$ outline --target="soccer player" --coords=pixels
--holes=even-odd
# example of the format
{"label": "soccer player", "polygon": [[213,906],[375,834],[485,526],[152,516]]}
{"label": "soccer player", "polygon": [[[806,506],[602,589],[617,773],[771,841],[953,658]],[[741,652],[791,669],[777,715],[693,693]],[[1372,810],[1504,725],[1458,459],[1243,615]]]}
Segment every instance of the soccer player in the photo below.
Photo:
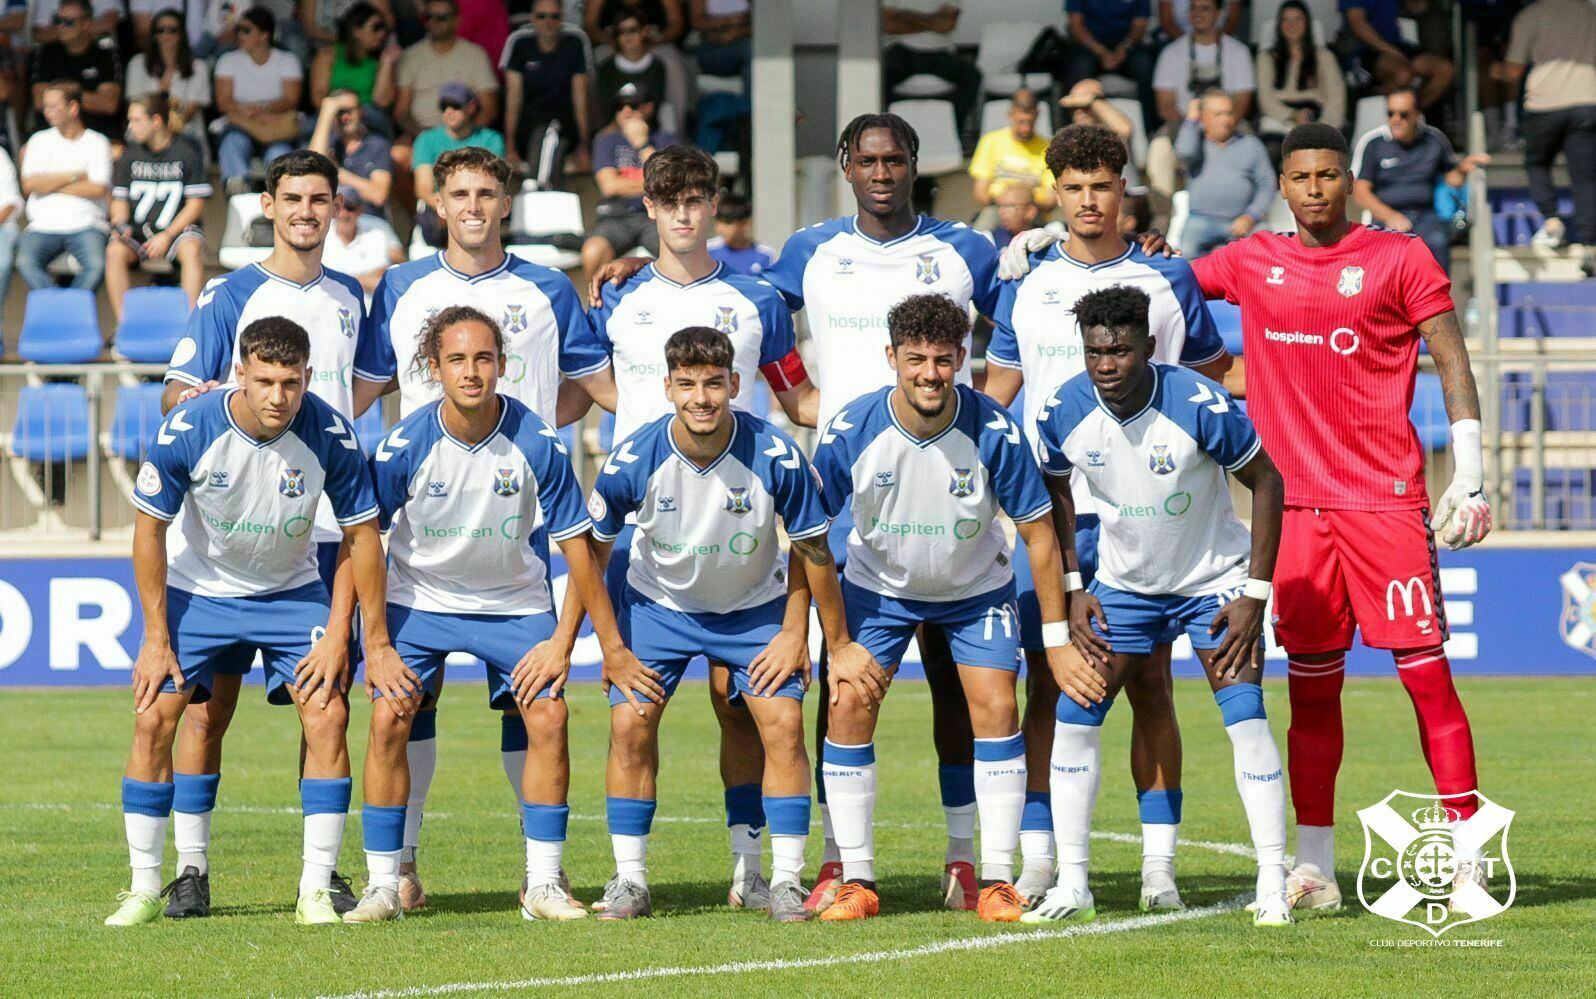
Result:
{"label": "soccer player", "polygon": [[[262,207],[273,228],[273,249],[264,261],[228,273],[207,283],[166,371],[162,405],[165,411],[234,379],[242,353],[238,346],[243,329],[262,317],[285,317],[304,329],[311,340],[308,389],[349,423],[376,397],[379,384],[361,380],[359,358],[371,353],[372,341],[366,329],[363,290],[354,278],[322,267],[323,244],[337,211],[337,167],[322,154],[302,150],[274,159],[268,169]],[[219,661],[208,699],[186,711],[176,757],[174,838],[179,853],[178,874],[166,913],[177,918],[209,915],[209,848],[211,822],[220,781],[221,745],[236,706],[246,661]],[[318,507],[313,532],[321,578],[330,591],[342,533],[328,503]],[[345,912],[357,901],[341,877],[334,877],[334,902]]]}
{"label": "soccer player", "polygon": [[[709,325],[731,337],[739,388],[730,405],[745,412],[752,408],[757,376],[763,374],[788,417],[800,425],[813,426],[819,393],[810,381],[796,349],[790,313],[779,292],[765,281],[734,272],[709,256],[708,243],[719,191],[719,171],[712,156],[697,147],[676,145],[657,152],[644,166],[644,205],[658,230],[660,257],[618,286],[604,285],[602,306],[591,313],[591,328],[582,338],[581,354],[604,356],[608,364],[575,380],[604,408],[615,413],[614,439],[621,442],[645,425],[673,411],[665,379],[664,345],[675,330]],[[711,672],[711,696],[722,731],[721,765],[733,866],[728,905],[765,909],[769,893],[761,873],[762,833],[766,818],[761,809],[760,780],[763,762],[759,729],[737,693],[727,688],[728,673],[719,670]],[[613,603],[620,605],[634,529],[628,523],[615,540],[607,577]]]}
{"label": "soccer player", "polygon": [[212,193],[202,154],[189,136],[171,130],[169,102],[164,94],[156,93],[138,96],[128,103],[127,134],[130,141],[114,168],[110,217],[113,235],[107,247],[106,292],[119,322],[131,271],[153,257],[177,264],[180,282],[192,308],[200,294],[204,279],[204,236],[200,224],[206,200]]}
{"label": "soccer player", "polygon": [[[969,322],[965,309],[941,294],[906,297],[888,313],[888,362],[897,380],[838,408],[821,436],[816,461],[829,514],[851,505],[854,522],[842,587],[851,633],[891,675],[895,672],[911,637],[921,622],[936,622],[946,631],[974,733],[974,791],[982,832],[978,913],[988,921],[1016,921],[1025,904],[1011,882],[1026,789],[1026,762],[1015,691],[1019,663],[1018,626],[1009,544],[997,515],[1007,512],[1031,553],[1034,581],[1049,637],[1049,662],[1064,656],[1061,632],[1065,609],[1061,569],[1046,490],[1023,433],[999,404],[954,380],[964,361]],[[828,922],[868,918],[878,913],[872,824],[877,778],[873,738],[882,690],[839,659],[831,663],[833,685],[822,765],[845,882],[820,917]]]}
{"label": "soccer player", "polygon": [[[1284,485],[1246,416],[1218,384],[1180,368],[1154,362],[1149,295],[1133,287],[1115,286],[1086,293],[1074,305],[1084,345],[1085,369],[1049,394],[1038,432],[1071,594],[1069,632],[1089,662],[1075,682],[1086,698],[1059,697],[1051,760],[1053,819],[1060,857],[1058,882],[1023,922],[1092,921],[1096,908],[1087,883],[1088,839],[1101,768],[1101,724],[1126,676],[1146,668],[1156,645],[1184,632],[1209,678],[1233,748],[1235,779],[1247,816],[1258,863],[1255,925],[1278,926],[1292,922],[1285,896],[1285,794],[1279,754],[1266,719],[1256,656],[1280,534]],[[1077,468],[1100,514],[1097,577],[1085,593],[1074,542],[1075,509],[1070,475]],[[1227,472],[1252,491],[1252,538],[1232,508]]]}
{"label": "soccer player", "polygon": [[[611,453],[589,499],[601,556],[631,517],[637,526],[620,608],[626,642],[644,666],[632,671],[604,671],[612,709],[606,807],[617,872],[606,887],[600,919],[623,920],[652,914],[645,854],[656,802],[659,723],[690,659],[705,654],[714,670],[725,670],[757,725],[764,749],[762,806],[771,826],[773,862],[767,907],[777,922],[811,919],[800,879],[809,821],[809,765],[803,737],[802,701],[810,665],[807,635],[811,591],[838,662],[865,674],[871,671],[868,653],[849,639],[835,569],[824,538],[829,526],[814,471],[792,439],[763,420],[730,405],[741,389],[733,342],[725,333],[698,325],[678,331],[665,343],[666,388],[675,412],[646,424]],[[793,542],[792,566],[781,559],[777,520]]]}
{"label": "soccer player", "polygon": [[[375,498],[354,431],[331,406],[308,392],[312,346],[306,330],[287,318],[253,320],[240,334],[234,386],[181,404],[167,416],[136,479],[133,560],[146,631],[133,672],[135,734],[121,793],[133,881],[107,925],[134,925],[159,919],[164,836],[176,795],[172,751],[179,720],[190,703],[211,697],[219,665],[242,675],[258,651],[264,660],[268,703],[296,705],[305,740],[301,794],[304,816],[303,862],[294,921],[312,926],[340,922],[328,892],[352,792],[346,742],[349,632],[357,594],[362,612],[366,658],[378,670],[394,666],[384,616],[384,569]],[[311,524],[324,494],[348,545],[331,596],[318,575]],[[167,526],[180,517],[181,548],[169,554]]]}
{"label": "soccer player", "polygon": [[[1138,288],[1149,295],[1155,362],[1184,364],[1218,382],[1232,365],[1189,264],[1181,258],[1146,253],[1119,235],[1127,149],[1115,132],[1097,125],[1069,125],[1055,134],[1045,154],[1068,239],[1039,254],[1025,278],[1001,283],[984,391],[1006,406],[1026,387],[1023,425],[1033,441],[1052,389],[1085,370],[1081,334],[1071,310],[1086,292],[1119,284]],[[1126,676],[1125,691],[1134,711],[1131,760],[1143,833],[1141,908],[1147,911],[1182,908],[1172,867],[1182,809],[1180,737],[1173,706],[1168,644],[1159,642],[1149,665]],[[1032,906],[1055,881],[1048,769],[1058,690],[1046,663],[1038,606],[1021,547],[1015,565],[1022,645],[1027,661],[1027,697],[1024,717],[1029,783],[1021,840],[1025,864],[1016,887]],[[1084,580],[1089,583],[1096,568],[1098,519],[1083,477],[1075,476],[1075,540]]]}
{"label": "soccer player", "polygon": [[444,397],[417,410],[392,429],[374,452],[371,464],[382,522],[389,529],[391,566],[387,625],[402,664],[366,674],[374,702],[364,777],[363,829],[370,881],[358,907],[344,916],[347,923],[375,922],[403,916],[398,884],[410,779],[406,753],[416,708],[441,684],[445,656],[467,651],[488,664],[490,707],[519,712],[529,745],[519,792],[526,847],[526,885],[520,906],[524,919],[570,920],[587,917],[560,881],[568,815],[567,709],[562,696],[576,627],[563,629],[568,641],[557,639],[548,561],[548,539],[558,542],[570,568],[570,584],[594,610],[595,627],[606,650],[623,648],[586,535],[591,525],[564,447],[554,429],[519,401],[497,393],[498,379],[505,369],[502,333],[493,319],[470,305],[443,308],[425,323],[417,359],[440,386]]}

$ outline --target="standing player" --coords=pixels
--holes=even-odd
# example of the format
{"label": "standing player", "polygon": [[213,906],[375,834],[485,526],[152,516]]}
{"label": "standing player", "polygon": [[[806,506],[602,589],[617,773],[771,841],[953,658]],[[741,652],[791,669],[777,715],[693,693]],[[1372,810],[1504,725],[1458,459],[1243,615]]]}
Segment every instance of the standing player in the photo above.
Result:
{"label": "standing player", "polygon": [[[657,152],[643,167],[644,204],[658,231],[660,257],[618,286],[604,286],[602,306],[594,311],[581,353],[602,355],[609,360],[600,370],[575,379],[604,408],[615,413],[614,441],[623,441],[646,424],[673,410],[665,385],[664,346],[675,330],[709,325],[731,337],[740,388],[730,405],[749,411],[762,372],[790,420],[812,427],[819,397],[796,351],[790,314],[778,291],[764,280],[739,274],[716,262],[708,252],[709,231],[715,217],[720,174],[712,156],[694,146],[676,145]],[[735,907],[765,908],[769,889],[761,876],[762,832],[766,817],[761,809],[760,780],[763,762],[759,729],[735,691],[727,688],[728,672],[711,671],[711,697],[722,732],[721,767],[734,868],[727,902]],[[629,523],[617,537],[607,576],[612,601],[620,605],[634,530]]]}
{"label": "standing player", "polygon": [[[1069,238],[1040,254],[1024,279],[1001,283],[984,391],[1006,406],[1026,387],[1023,425],[1034,441],[1052,389],[1085,370],[1081,333],[1072,311],[1084,293],[1122,284],[1143,290],[1151,300],[1150,317],[1156,361],[1184,364],[1217,381],[1223,378],[1232,361],[1219,337],[1190,265],[1182,258],[1148,254],[1119,235],[1127,149],[1116,133],[1098,125],[1070,125],[1055,134],[1045,154]],[[1182,806],[1180,737],[1173,706],[1168,644],[1159,643],[1149,665],[1126,676],[1124,688],[1134,710],[1131,761],[1143,833],[1142,910],[1181,909],[1173,863]],[[1046,663],[1038,608],[1022,549],[1015,554],[1022,643],[1028,664],[1025,724],[1029,786],[1021,836],[1025,865],[1016,888],[1033,905],[1055,880],[1048,770],[1058,690]],[[1083,478],[1075,477],[1075,537],[1084,579],[1089,583],[1097,565],[1098,517]]]}
{"label": "standing player", "polygon": [[[553,651],[556,628],[548,562],[548,541],[558,542],[569,563],[571,584],[593,612],[603,647],[618,651],[622,644],[585,534],[591,526],[564,447],[554,429],[519,402],[496,392],[505,363],[502,333],[492,319],[472,306],[447,307],[426,322],[418,356],[445,397],[416,411],[391,430],[376,450],[371,463],[382,520],[389,529],[392,579],[389,589],[388,625],[403,666],[366,674],[374,702],[364,777],[363,828],[370,880],[359,906],[345,916],[345,922],[371,922],[401,917],[400,868],[409,780],[406,751],[416,707],[441,684],[445,656],[466,651],[487,663],[491,707],[518,711],[530,744],[519,791],[526,846],[526,880],[521,906],[524,919],[569,920],[588,915],[560,883],[568,814],[567,710],[562,694],[570,659]],[[512,687],[512,673],[522,679],[520,698]]]}
{"label": "standing player", "polygon": [[[666,390],[676,413],[651,421],[621,443],[603,467],[590,501],[601,553],[635,516],[636,536],[619,610],[627,644],[646,668],[630,672],[605,672],[611,705],[611,738],[607,777],[607,810],[617,869],[605,892],[600,919],[622,920],[651,914],[646,874],[646,849],[656,803],[658,728],[667,703],[693,656],[706,655],[715,671],[725,671],[757,725],[764,752],[762,807],[771,824],[773,864],[767,907],[777,922],[805,921],[811,917],[800,880],[809,821],[809,766],[803,738],[802,700],[810,666],[807,636],[811,590],[840,664],[868,673],[868,654],[848,638],[836,571],[824,540],[828,527],[813,469],[793,440],[761,419],[731,406],[740,389],[733,342],[725,333],[697,325],[675,332],[665,344]],[[791,568],[780,558],[778,519],[794,547]]]}
{"label": "standing player", "polygon": [[[1125,678],[1149,667],[1155,647],[1181,633],[1188,635],[1207,674],[1232,744],[1236,784],[1246,812],[1258,861],[1255,925],[1278,926],[1292,922],[1285,896],[1285,796],[1279,755],[1264,713],[1260,668],[1254,661],[1279,540],[1284,486],[1246,416],[1220,386],[1191,372],[1154,362],[1149,295],[1133,287],[1117,286],[1088,292],[1074,306],[1084,345],[1086,368],[1049,394],[1038,432],[1070,588],[1070,632],[1090,663],[1080,674],[1082,698],[1059,698],[1051,758],[1053,818],[1060,856],[1058,883],[1023,921],[1094,920],[1095,908],[1087,877],[1090,824],[1101,772],[1101,724]],[[1076,514],[1073,495],[1083,479],[1100,515],[1097,577],[1084,594],[1074,540]],[[1252,539],[1232,508],[1226,472],[1252,491]]]}
{"label": "standing player", "polygon": [[[340,922],[328,892],[350,801],[351,783],[346,741],[349,638],[356,593],[361,606],[367,659],[375,669],[395,668],[384,620],[384,570],[370,478],[351,428],[331,406],[306,392],[312,346],[305,330],[290,320],[276,317],[255,320],[241,333],[235,386],[182,404],[165,419],[136,483],[133,558],[146,635],[133,670],[135,733],[121,797],[134,878],[107,925],[136,925],[161,918],[160,877],[166,828],[176,795],[172,751],[179,720],[191,701],[212,697],[218,667],[246,673],[257,651],[264,657],[268,702],[296,705],[306,742],[300,786],[304,815],[304,846],[295,922],[316,925]],[[348,545],[348,559],[331,596],[319,578],[310,528],[321,496],[327,496]],[[184,547],[168,556],[167,525],[179,517]]]}
{"label": "standing player", "polygon": [[[273,250],[266,259],[209,281],[173,354],[161,403],[165,411],[234,378],[242,330],[262,317],[285,317],[307,331],[311,346],[308,389],[349,423],[365,409],[380,387],[358,375],[359,358],[372,352],[366,328],[363,291],[355,278],[322,268],[323,245],[338,208],[336,193],[337,167],[323,155],[301,149],[271,162],[261,207],[273,226]],[[235,708],[247,662],[218,664],[210,698],[186,711],[176,756],[174,837],[179,855],[179,875],[166,914],[179,918],[209,915],[208,851],[211,821],[220,780],[220,748]],[[328,503],[318,507],[314,535],[322,580],[330,591],[342,533]],[[344,912],[356,902],[342,878],[334,877],[334,900]]]}
{"label": "standing player", "polygon": [[204,282],[204,236],[200,225],[206,200],[212,193],[201,152],[189,136],[172,131],[169,102],[164,94],[156,93],[139,96],[128,103],[127,132],[129,142],[114,169],[110,218],[113,233],[106,254],[106,292],[119,322],[131,271],[150,259],[163,259],[177,264],[180,282],[192,309]]}
{"label": "standing player", "polygon": [[[1064,591],[1046,489],[1022,431],[993,400],[953,381],[966,360],[967,312],[941,294],[910,296],[889,312],[889,364],[896,374],[897,386],[875,390],[837,409],[822,436],[816,459],[828,513],[850,504],[854,521],[843,585],[849,628],[891,676],[915,630],[924,621],[936,622],[946,631],[974,730],[974,790],[983,832],[978,911],[985,921],[1017,921],[1025,904],[1011,882],[1025,796],[1026,762],[1015,691],[1019,657],[1014,585],[1009,546],[997,515],[1008,513],[1032,554],[1033,575],[1049,638],[1049,661],[1063,671]],[[832,664],[834,687],[822,768],[843,865],[843,885],[821,919],[839,921],[873,917],[880,910],[874,871],[873,818],[877,780],[873,738],[880,691],[839,659]]]}

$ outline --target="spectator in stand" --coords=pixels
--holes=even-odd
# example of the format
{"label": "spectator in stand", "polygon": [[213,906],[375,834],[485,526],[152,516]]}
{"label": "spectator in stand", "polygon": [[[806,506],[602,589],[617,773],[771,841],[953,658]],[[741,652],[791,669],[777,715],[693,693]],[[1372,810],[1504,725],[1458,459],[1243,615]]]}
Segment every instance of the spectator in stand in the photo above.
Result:
{"label": "spectator in stand", "polygon": [[562,188],[565,160],[575,152],[580,172],[590,172],[589,145],[592,134],[591,108],[593,71],[592,54],[585,36],[563,25],[560,0],[534,0],[531,27],[514,33],[507,44],[501,65],[505,75],[505,133],[507,157],[515,169],[545,190]]}
{"label": "spectator in stand", "polygon": [[[640,15],[628,10],[619,15],[609,30],[614,52],[600,60],[595,70],[594,83],[595,106],[599,108],[613,108],[617,94],[627,85],[638,87],[653,95],[668,94],[666,64],[651,51],[650,36],[646,23]],[[676,107],[675,111],[680,114],[686,108]]]}
{"label": "spectator in stand", "polygon": [[[973,181],[973,198],[983,208],[994,205],[1004,190],[1011,186],[1022,186],[1032,192],[1039,206],[1046,208],[1054,203],[1052,175],[1046,166],[1045,155],[1050,140],[1036,133],[1039,106],[1036,95],[1028,89],[1020,89],[1012,95],[1008,114],[1009,126],[983,135],[977,145],[968,169]],[[988,218],[983,224],[990,226],[993,222]]]}
{"label": "spectator in stand", "polygon": [[396,17],[391,0],[299,0],[297,7],[298,19],[301,29],[314,47],[318,49],[332,45],[346,38],[344,21],[355,7],[365,4],[372,5],[390,31],[396,23]]}
{"label": "spectator in stand", "polygon": [[655,107],[653,94],[634,82],[623,85],[614,100],[614,120],[594,138],[593,160],[597,185],[603,199],[596,209],[597,220],[580,252],[584,268],[589,278],[607,262],[640,246],[655,256],[658,252],[657,231],[643,200],[643,165],[657,150],[677,144],[676,136],[656,130],[652,124]]}
{"label": "spectator in stand", "polygon": [[1145,110],[1152,105],[1153,60],[1150,50],[1143,46],[1150,15],[1149,0],[1067,0],[1065,7],[1069,38],[1073,44],[1067,53],[1064,68],[1064,85],[1072,88],[1082,80],[1110,73],[1127,77],[1135,81],[1138,100]]}
{"label": "spectator in stand", "polygon": [[355,95],[358,106],[363,106],[368,129],[390,138],[394,132],[392,113],[396,97],[396,69],[401,50],[392,40],[390,22],[380,8],[366,0],[356,0],[344,13],[338,23],[338,40],[318,50],[311,66],[310,77],[311,101],[319,107],[333,91],[348,91]]}
{"label": "spectator in stand", "polygon": [[173,132],[169,124],[170,106],[165,97],[154,93],[129,102],[126,133],[129,141],[114,169],[110,209],[111,236],[106,248],[106,292],[117,320],[121,320],[123,300],[130,283],[130,272],[147,260],[162,259],[177,265],[181,285],[193,308],[204,284],[204,236],[200,225],[206,201],[212,192],[203,157],[187,136]]}
{"label": "spectator in stand", "polygon": [[457,30],[460,37],[476,44],[493,58],[502,56],[511,33],[510,19],[504,0],[459,0],[459,22]]}
{"label": "spectator in stand", "polygon": [[[202,58],[210,59],[239,48],[238,31],[244,12],[255,7],[263,7],[271,12],[275,23],[274,45],[292,54],[303,65],[311,59],[311,46],[296,16],[297,0],[210,0],[203,14],[200,37],[195,43],[195,53]],[[205,0],[189,0],[190,3],[199,3]]]}
{"label": "spectator in stand", "polygon": [[1233,99],[1222,90],[1215,89],[1190,102],[1187,117],[1178,134],[1174,148],[1187,174],[1190,205],[1180,249],[1192,259],[1232,240],[1244,237],[1265,219],[1278,190],[1277,175],[1259,138],[1238,133]]}
{"label": "spectator in stand", "polygon": [[352,91],[340,90],[328,96],[323,103],[308,148],[329,157],[338,167],[338,185],[358,193],[365,210],[383,218],[387,217],[394,170],[390,144],[387,139],[370,131],[356,95]]}
{"label": "spectator in stand", "polygon": [[34,110],[42,110],[42,99],[47,83],[68,79],[78,84],[82,93],[82,115],[85,126],[107,136],[120,136],[122,119],[119,113],[122,95],[121,69],[113,39],[97,37],[93,32],[92,10],[86,0],[62,0],[54,17],[54,24],[58,30],[56,40],[43,45],[36,54],[32,70],[35,81],[32,94]]}
{"label": "spectator in stand", "polygon": [[1296,125],[1319,121],[1341,129],[1346,124],[1346,91],[1340,67],[1332,52],[1317,43],[1309,10],[1302,0],[1284,0],[1277,12],[1273,43],[1267,48],[1260,48],[1256,58],[1256,83],[1261,116],[1260,133],[1275,137],[1274,150],[1278,151],[1281,137]]}
{"label": "spectator in stand", "polygon": [[8,293],[13,271],[13,263],[20,234],[23,202],[16,169],[11,156],[0,147],[0,310],[3,310],[5,299]]}
{"label": "spectator in stand", "polygon": [[492,61],[480,46],[458,36],[459,9],[456,0],[424,0],[423,15],[427,37],[403,50],[398,67],[398,94],[395,111],[401,138],[395,149],[395,164],[402,170],[410,166],[409,142],[426,130],[440,126],[443,120],[438,93],[445,84],[465,84],[475,95],[476,123],[483,126],[495,126],[499,116],[499,83]]}
{"label": "spectator in stand", "polygon": [[743,78],[746,95],[751,67],[751,6],[749,0],[691,0],[690,14],[692,26],[699,33],[700,41],[695,53],[700,71],[711,76]]}
{"label": "spectator in stand", "polygon": [[[39,47],[62,40],[64,26],[58,22],[60,10],[69,0],[30,0],[28,5],[31,18],[33,44]],[[123,0],[93,0],[88,16],[87,33],[95,39],[108,38],[113,39],[124,11]]]}
{"label": "spectator in stand", "polygon": [[981,230],[991,239],[998,250],[1002,251],[1012,240],[1014,236],[1036,227],[1041,213],[1035,191],[1026,185],[1016,183],[1008,186],[995,199],[995,225]]}
{"label": "spectator in stand", "polygon": [[1417,38],[1405,39],[1399,25],[1405,0],[1339,0],[1347,31],[1360,44],[1359,57],[1362,64],[1374,77],[1379,90],[1386,94],[1412,89],[1422,79],[1422,84],[1418,92],[1420,109],[1429,109],[1447,93],[1455,77],[1455,67],[1451,60],[1440,54],[1422,51]]}
{"label": "spectator in stand", "polygon": [[1525,143],[1525,165],[1532,194],[1545,221],[1533,242],[1558,248],[1568,242],[1566,225],[1557,213],[1557,195],[1551,171],[1559,151],[1565,154],[1572,190],[1576,233],[1584,248],[1583,267],[1588,276],[1596,276],[1596,9],[1586,0],[1541,0],[1514,19],[1505,61],[1492,69],[1496,76],[1513,87],[1524,82],[1524,111],[1520,126]]}
{"label": "spectator in stand", "polygon": [[362,285],[368,306],[379,281],[388,268],[405,261],[404,249],[390,226],[373,212],[373,206],[365,204],[356,188],[345,185],[338,189],[341,204],[333,225],[329,231],[323,252],[322,263],[327,268],[353,277]]}
{"label": "spectator in stand", "polygon": [[1175,190],[1177,165],[1172,143],[1193,98],[1215,87],[1231,95],[1236,121],[1246,121],[1253,108],[1255,85],[1252,55],[1245,44],[1219,31],[1220,0],[1190,0],[1189,10],[1192,32],[1165,47],[1158,57],[1153,79],[1158,118],[1164,123],[1158,135],[1150,141],[1146,167],[1149,187],[1167,197]]}
{"label": "spectator in stand", "polygon": [[1425,123],[1414,92],[1403,90],[1387,95],[1387,125],[1369,131],[1357,141],[1351,162],[1355,201],[1383,228],[1420,235],[1442,267],[1449,268],[1451,241],[1455,231],[1451,222],[1440,218],[1434,207],[1437,186],[1442,182],[1458,188],[1472,170],[1491,161],[1487,154],[1458,158],[1443,132]]}
{"label": "spectator in stand", "polygon": [[72,279],[72,287],[96,289],[104,277],[107,223],[106,201],[111,179],[111,152],[107,137],[86,128],[81,117],[81,91],[76,83],[68,81],[46,85],[42,111],[49,127],[31,136],[24,147],[21,168],[21,191],[26,197],[27,227],[18,243],[15,266],[31,290],[56,286],[46,266],[64,250],[79,264],[79,273]]}
{"label": "spectator in stand", "polygon": [[[1157,17],[1160,36],[1165,43],[1179,38],[1190,32],[1191,26],[1189,10],[1190,0],[1157,0]],[[1237,0],[1225,4],[1220,25],[1222,32],[1227,35],[1238,36],[1242,25],[1242,3]]]}
{"label": "spectator in stand", "polygon": [[204,113],[213,103],[210,68],[195,56],[190,48],[182,13],[177,9],[168,7],[153,15],[149,43],[129,61],[126,77],[126,95],[129,101],[153,94],[161,94],[167,98],[169,106],[169,124],[195,142],[203,156],[208,152]]}
{"label": "spectator in stand", "polygon": [[439,91],[437,100],[443,123],[420,134],[414,145],[414,185],[417,197],[426,206],[417,214],[416,221],[429,245],[444,247],[447,233],[434,201],[435,192],[433,166],[444,152],[469,146],[481,147],[500,157],[505,155],[504,139],[498,131],[477,124],[480,118],[477,96],[469,85],[457,82],[444,84]]}
{"label": "spectator in stand", "polygon": [[715,226],[717,234],[708,241],[707,248],[711,256],[730,270],[737,273],[758,276],[775,263],[777,253],[772,247],[755,241],[752,227],[751,206],[746,198],[732,193],[724,193],[719,200]]}
{"label": "spectator in stand", "polygon": [[215,68],[216,109],[227,118],[218,139],[218,161],[226,192],[230,196],[247,190],[251,158],[258,154],[265,163],[292,150],[300,135],[299,105],[304,84],[301,63],[290,53],[273,46],[277,20],[265,7],[254,7],[244,12],[236,31],[239,48],[220,57]]}
{"label": "spectator in stand", "polygon": [[[690,28],[682,0],[588,0],[584,17],[584,28],[595,45],[603,45],[612,38],[614,27],[623,16],[630,14],[640,18],[645,27],[645,48],[664,66],[665,78],[663,84],[647,81],[653,93],[678,116],[685,115],[694,98],[693,77],[680,47]],[[595,108],[605,109],[609,107],[607,100],[599,99]],[[601,50],[595,53],[601,62],[611,53]]]}
{"label": "spectator in stand", "polygon": [[952,36],[961,15],[960,0],[891,0],[882,7],[882,33],[886,35],[881,70],[886,93],[890,96],[903,81],[915,75],[928,74],[947,81],[955,87],[948,98],[953,104],[962,142],[967,131],[976,127],[972,115],[981,97],[982,74],[973,61],[958,51]]}

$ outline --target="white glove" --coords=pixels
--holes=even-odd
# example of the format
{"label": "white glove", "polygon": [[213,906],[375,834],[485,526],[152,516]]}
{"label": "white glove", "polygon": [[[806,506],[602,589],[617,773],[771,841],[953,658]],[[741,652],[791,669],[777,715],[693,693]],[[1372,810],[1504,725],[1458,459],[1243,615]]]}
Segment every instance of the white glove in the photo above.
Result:
{"label": "white glove", "polygon": [[1433,522],[1436,537],[1454,551],[1474,545],[1486,537],[1492,528],[1492,509],[1483,489],[1483,469],[1480,420],[1461,420],[1452,425],[1454,468],[1454,478],[1438,503]]}
{"label": "white glove", "polygon": [[1001,280],[1017,280],[1023,278],[1031,269],[1029,254],[1047,249],[1063,237],[1049,227],[1027,230],[1013,237],[1000,256],[998,276]]}

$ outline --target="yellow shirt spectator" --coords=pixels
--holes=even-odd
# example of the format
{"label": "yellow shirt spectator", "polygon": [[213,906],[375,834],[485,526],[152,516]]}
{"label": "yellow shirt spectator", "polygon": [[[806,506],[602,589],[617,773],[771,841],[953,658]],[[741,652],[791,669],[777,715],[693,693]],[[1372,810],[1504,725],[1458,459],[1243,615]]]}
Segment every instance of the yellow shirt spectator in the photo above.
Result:
{"label": "yellow shirt spectator", "polygon": [[1034,187],[1036,204],[1047,208],[1053,204],[1053,176],[1046,166],[1045,155],[1050,141],[1035,131],[1036,109],[1034,98],[1027,91],[1020,91],[1010,111],[1010,126],[990,132],[981,137],[969,166],[969,174],[974,179],[974,199],[983,206],[991,204],[1004,189],[1015,184]]}

